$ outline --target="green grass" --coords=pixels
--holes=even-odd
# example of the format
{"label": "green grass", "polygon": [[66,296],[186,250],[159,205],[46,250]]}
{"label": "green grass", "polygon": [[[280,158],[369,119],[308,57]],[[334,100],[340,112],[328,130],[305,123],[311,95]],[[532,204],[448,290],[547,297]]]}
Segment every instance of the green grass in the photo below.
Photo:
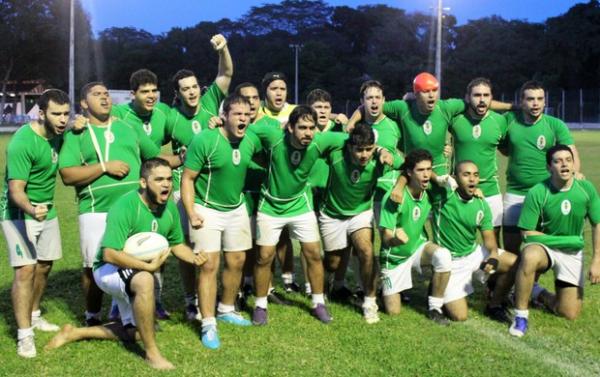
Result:
{"label": "green grass", "polygon": [[[161,323],[162,331],[156,336],[161,350],[178,368],[171,375],[207,375],[211,376],[268,375],[322,375],[491,376],[503,375],[544,376],[600,376],[600,320],[600,289],[587,284],[583,313],[578,320],[570,322],[536,309],[531,311],[531,329],[523,340],[509,337],[505,326],[487,320],[482,314],[483,302],[480,289],[470,299],[470,319],[464,323],[455,323],[447,328],[436,326],[425,318],[425,288],[423,280],[417,280],[412,302],[397,318],[382,314],[381,323],[370,326],[365,325],[359,312],[352,308],[333,304],[330,308],[335,320],[329,325],[322,325],[308,315],[308,299],[291,297],[297,305],[289,307],[270,306],[270,324],[265,327],[238,328],[220,324],[221,350],[211,351],[201,346],[197,328],[184,323],[181,311],[182,292],[175,261],[172,257],[167,263],[165,303],[174,314],[173,320]],[[156,375],[141,359],[141,348],[127,349],[121,343],[106,341],[83,341],[48,353],[41,351],[52,335],[36,332],[38,357],[31,360],[20,359],[15,352],[16,331],[10,300],[10,287],[13,275],[6,256],[6,245],[2,240],[0,249],[3,258],[0,267],[0,376],[22,375],[61,376],[93,374],[101,376]],[[45,315],[51,322],[81,324],[83,305],[79,279],[80,263],[74,191],[58,183],[56,199],[61,225],[64,258],[57,263],[52,271],[43,304]],[[596,159],[600,138],[600,132],[575,132],[574,136],[583,160],[583,171],[598,187],[600,183],[600,161]],[[7,136],[0,136],[0,177],[3,181]],[[547,273],[540,282],[547,287],[552,287],[552,275]],[[589,225],[586,231],[588,261],[591,253]]]}

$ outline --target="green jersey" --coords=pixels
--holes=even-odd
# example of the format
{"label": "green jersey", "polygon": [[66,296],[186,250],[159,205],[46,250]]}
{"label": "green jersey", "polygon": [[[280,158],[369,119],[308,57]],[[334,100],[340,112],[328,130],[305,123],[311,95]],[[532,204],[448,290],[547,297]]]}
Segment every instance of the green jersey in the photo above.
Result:
{"label": "green jersey", "polygon": [[451,253],[453,257],[462,257],[471,254],[477,247],[477,230],[482,231],[493,230],[491,210],[488,204],[484,199],[473,197],[468,200],[463,199],[457,191],[447,190],[443,196],[440,209],[433,212],[434,218],[434,242],[439,245],[448,249]]}
{"label": "green jersey", "polygon": [[455,164],[462,161],[469,160],[474,162],[477,166],[479,170],[480,180],[479,186],[485,196],[487,197],[500,194],[500,189],[498,177],[497,148],[505,137],[507,128],[506,119],[501,115],[490,110],[482,119],[477,119],[472,117],[466,112],[453,118],[450,131],[453,136],[454,144],[454,158]]}
{"label": "green jersey", "polygon": [[549,177],[545,159],[546,151],[556,144],[571,145],[575,144],[565,123],[558,119],[544,114],[533,124],[525,123],[521,112],[509,112],[505,114],[508,125],[506,139],[509,157],[507,171],[507,192],[524,196],[530,188]]}
{"label": "green jersey", "polygon": [[135,109],[133,102],[125,104],[116,105],[112,107],[111,114],[133,127],[142,129],[159,148],[168,142],[168,135],[166,132],[166,125],[167,117],[170,111],[170,107],[164,103],[158,102],[154,107],[151,113],[144,115],[140,115]]}
{"label": "green jersey", "polygon": [[313,210],[313,201],[312,192],[306,176],[298,174],[298,168],[306,152],[306,148],[297,149],[292,146],[290,141],[291,135],[281,129],[262,124],[264,125],[254,125],[248,130],[258,136],[267,154],[267,177],[262,185],[258,209],[259,211],[272,216],[283,216],[288,217],[300,215]]}
{"label": "green jersey", "polygon": [[[129,173],[123,178],[114,177],[106,173],[87,185],[75,187],[79,203],[79,213],[102,212],[107,212],[114,202],[125,193],[138,188],[142,160],[153,158],[160,154],[160,149],[144,132],[141,128],[132,126],[120,120],[116,120],[107,126],[88,125],[81,133],[74,133],[70,131],[65,134],[64,143],[59,156],[59,169],[70,167],[91,165],[103,162],[119,160],[129,164]],[[96,150],[94,139],[97,143],[98,150]]]}
{"label": "green jersey", "polygon": [[365,167],[355,164],[346,146],[348,135],[344,133],[333,132],[325,134],[320,134],[309,147],[302,163],[308,165],[319,157],[324,157],[330,167],[327,185],[320,208],[327,216],[335,218],[348,218],[372,208],[373,193],[378,179],[384,173],[384,167],[375,157]]}
{"label": "green jersey", "polygon": [[[565,238],[565,244],[569,243],[570,236],[578,236],[583,244],[584,221],[587,216],[594,225],[600,223],[600,200],[593,184],[586,180],[574,180],[572,186],[566,190],[558,190],[552,185],[551,180],[546,180],[537,184],[527,193],[518,223],[518,227],[524,230],[538,231],[558,239]],[[561,250],[564,251],[579,251],[581,247],[576,250]]]}
{"label": "green jersey", "polygon": [[[196,114],[189,116],[184,113],[179,106],[170,109],[167,118],[165,127],[167,137],[171,139],[172,152],[177,155],[181,152],[182,147],[189,145],[195,135],[209,128],[208,124],[210,119],[218,116],[220,103],[224,100],[225,96],[217,84],[213,82],[202,96],[199,102],[199,108]],[[173,170],[173,187],[174,191],[180,191],[180,183],[183,166]]]}
{"label": "green jersey", "polygon": [[122,251],[126,242],[129,237],[142,232],[155,232],[164,236],[168,241],[170,246],[180,245],[184,242],[183,232],[181,227],[179,213],[175,204],[172,200],[168,200],[166,204],[157,208],[156,210],[151,210],[142,199],[138,191],[135,190],[128,193],[115,202],[108,212],[106,223],[106,230],[102,239],[100,247],[96,255],[93,265],[94,270],[105,264],[103,260],[104,248],[110,248],[116,251]]}
{"label": "green jersey", "polygon": [[[371,125],[375,135],[375,140],[377,145],[386,149],[391,153],[396,153],[401,137],[400,129],[397,123],[388,117],[384,117],[377,122],[376,122]],[[374,198],[374,201],[380,202],[387,191],[389,191],[394,185],[399,175],[398,170],[393,169],[386,165],[384,175],[379,178]]]}
{"label": "green jersey", "polygon": [[[323,189],[327,186],[327,182],[329,174],[329,167],[324,159],[319,159],[315,161],[315,162],[308,180],[309,184],[314,188]],[[319,131],[320,133],[331,132],[343,132],[343,126],[331,120],[329,120],[327,125],[323,130]]]}
{"label": "green jersey", "polygon": [[433,157],[433,171],[438,175],[448,174],[450,168],[447,159],[444,155],[444,148],[446,144],[446,137],[452,118],[465,111],[466,107],[464,100],[452,99],[446,100],[438,100],[431,114],[421,114],[415,101],[411,101],[395,100],[384,104],[384,113],[399,124],[401,128],[402,142],[401,150],[406,154],[410,153],[412,150],[421,148],[429,151]]}
{"label": "green jersey", "polygon": [[194,138],[188,148],[184,167],[199,173],[195,182],[195,202],[212,209],[223,211],[232,211],[244,203],[243,189],[248,167],[254,154],[261,151],[260,141],[253,133],[249,132],[239,141],[231,143],[222,133],[222,128],[205,130]]}
{"label": "green jersey", "polygon": [[58,167],[58,156],[63,140],[62,135],[47,139],[37,134],[29,123],[22,126],[12,137],[7,147],[6,156],[5,184],[3,194],[0,200],[0,220],[32,219],[32,217],[20,210],[8,197],[8,185],[10,180],[21,180],[26,182],[25,192],[31,204],[45,204],[49,211],[46,219],[56,218],[56,210],[53,204],[56,180],[56,174]]}
{"label": "green jersey", "polygon": [[427,238],[424,233],[424,226],[431,208],[427,192],[422,192],[420,198],[414,198],[407,187],[405,187],[402,204],[398,204],[394,202],[389,198],[389,193],[385,196],[382,204],[379,227],[384,229],[388,229],[394,231],[401,227],[409,238],[407,244],[392,247],[382,248],[380,255],[380,261],[382,268],[391,269],[405,262],[422,245],[427,242]]}

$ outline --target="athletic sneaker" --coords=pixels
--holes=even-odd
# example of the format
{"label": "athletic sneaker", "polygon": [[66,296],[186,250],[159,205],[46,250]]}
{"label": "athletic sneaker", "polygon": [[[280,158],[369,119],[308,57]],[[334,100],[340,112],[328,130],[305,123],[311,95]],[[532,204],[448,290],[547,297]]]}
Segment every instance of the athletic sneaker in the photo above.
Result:
{"label": "athletic sneaker", "polygon": [[37,354],[33,334],[22,339],[18,340],[17,347],[17,354],[22,357],[27,358],[34,358]]}
{"label": "athletic sneaker", "polygon": [[267,324],[268,322],[268,314],[267,309],[259,307],[255,307],[253,314],[252,321],[253,324],[257,326],[262,326]]}
{"label": "athletic sneaker", "polygon": [[197,306],[193,304],[190,304],[186,306],[185,311],[185,317],[188,322],[201,321],[202,317]]}
{"label": "athletic sneaker", "polygon": [[318,303],[316,307],[311,310],[313,316],[314,316],[321,321],[321,322],[326,324],[332,321],[332,318],[329,313],[325,305]]}
{"label": "athletic sneaker", "polygon": [[110,323],[111,322],[116,322],[120,320],[120,314],[118,306],[115,302],[111,307],[110,312],[108,318]]}
{"label": "athletic sneaker", "polygon": [[441,312],[435,309],[430,309],[428,312],[428,318],[435,322],[436,323],[443,326],[448,326],[450,323],[447,317]]}
{"label": "athletic sneaker", "polygon": [[367,324],[372,324],[376,323],[380,321],[380,318],[378,314],[378,308],[377,304],[373,304],[371,305],[362,307],[363,312],[363,316]]}
{"label": "athletic sneaker", "polygon": [[524,336],[528,328],[528,319],[526,318],[517,316],[514,319],[511,326],[510,325],[509,333],[514,336],[519,337],[520,337]]}
{"label": "athletic sneaker", "polygon": [[35,329],[45,332],[52,332],[59,331],[60,327],[54,324],[50,323],[45,319],[41,316],[36,318],[32,318],[32,327]]}
{"label": "athletic sneaker", "polygon": [[240,313],[233,311],[232,312],[222,313],[217,312],[217,320],[227,323],[240,326],[250,326],[252,322],[248,320],[243,317]]}
{"label": "athletic sneaker", "polygon": [[94,317],[90,317],[85,320],[86,327],[88,327],[101,326],[102,324],[101,320],[98,319]]}
{"label": "athletic sneaker", "polygon": [[156,302],[155,312],[156,314],[156,318],[160,320],[169,320],[170,318],[170,313],[165,309],[164,308],[160,302]]}
{"label": "athletic sneaker", "polygon": [[301,292],[301,288],[300,287],[296,282],[291,282],[293,283],[284,284],[284,288],[286,293],[299,293]]}
{"label": "athletic sneaker", "polygon": [[269,303],[272,303],[278,305],[282,305],[287,306],[291,305],[291,302],[287,300],[278,293],[277,292],[273,290],[268,294],[267,299]]}
{"label": "athletic sneaker", "polygon": [[343,287],[336,289],[332,289],[329,295],[329,299],[332,301],[341,302],[347,302],[353,295],[352,291],[345,286],[341,286]]}
{"label": "athletic sneaker", "polygon": [[502,323],[510,324],[513,323],[507,310],[504,306],[498,306],[492,307],[487,305],[484,311],[484,315],[495,321]]}
{"label": "athletic sneaker", "polygon": [[214,350],[220,348],[220,342],[217,330],[216,325],[211,325],[202,327],[201,338],[202,344],[207,348]]}

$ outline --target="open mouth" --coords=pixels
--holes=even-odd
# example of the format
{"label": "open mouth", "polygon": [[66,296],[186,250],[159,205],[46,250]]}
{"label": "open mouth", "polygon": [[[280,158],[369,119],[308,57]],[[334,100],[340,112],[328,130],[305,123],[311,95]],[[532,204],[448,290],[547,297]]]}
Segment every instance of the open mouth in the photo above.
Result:
{"label": "open mouth", "polygon": [[239,124],[237,127],[240,131],[244,130],[247,126],[246,124]]}

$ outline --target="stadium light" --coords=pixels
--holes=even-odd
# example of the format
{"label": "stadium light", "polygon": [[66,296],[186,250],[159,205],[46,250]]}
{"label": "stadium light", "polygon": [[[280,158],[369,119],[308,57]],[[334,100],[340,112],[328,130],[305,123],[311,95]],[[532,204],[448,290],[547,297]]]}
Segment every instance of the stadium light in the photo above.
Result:
{"label": "stadium light", "polygon": [[69,50],[69,96],[71,104],[71,114],[75,113],[74,108],[75,101],[74,76],[75,67],[74,56],[74,37],[75,39],[74,30],[74,0],[70,0],[70,27]]}
{"label": "stadium light", "polygon": [[299,93],[299,52],[303,45],[299,44],[289,44],[290,48],[294,49],[295,53],[295,94],[294,103],[298,105]]}

